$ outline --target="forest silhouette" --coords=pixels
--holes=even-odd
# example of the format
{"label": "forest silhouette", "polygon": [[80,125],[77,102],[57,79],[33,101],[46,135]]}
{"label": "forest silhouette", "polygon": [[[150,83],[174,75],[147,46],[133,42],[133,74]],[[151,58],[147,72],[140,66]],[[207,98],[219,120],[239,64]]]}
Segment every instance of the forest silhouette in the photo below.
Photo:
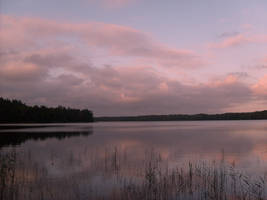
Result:
{"label": "forest silhouette", "polygon": [[68,108],[61,106],[54,108],[43,106],[29,106],[25,104],[18,100],[13,100],[5,99],[0,97],[0,123],[58,123],[73,122],[116,121],[187,121],[222,120],[267,120],[267,110],[261,111],[252,112],[234,113],[212,114],[202,114],[204,113],[196,114],[181,114],[159,115],[151,115],[129,116],[112,116],[94,117],[93,112],[87,109],[82,110],[78,109]]}
{"label": "forest silhouette", "polygon": [[0,123],[50,123],[73,122],[93,122],[94,120],[93,116],[93,112],[87,109],[80,110],[80,109],[67,108],[62,106],[59,106],[55,108],[43,106],[29,106],[25,104],[18,100],[13,100],[5,99],[0,97]]}

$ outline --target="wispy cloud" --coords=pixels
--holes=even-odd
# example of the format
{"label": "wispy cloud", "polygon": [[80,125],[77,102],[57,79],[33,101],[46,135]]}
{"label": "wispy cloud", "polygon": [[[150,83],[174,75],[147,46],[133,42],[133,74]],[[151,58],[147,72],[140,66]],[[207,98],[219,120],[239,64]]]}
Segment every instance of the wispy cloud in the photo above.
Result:
{"label": "wispy cloud", "polygon": [[[138,57],[156,61],[159,65],[168,67],[170,66],[186,68],[191,67],[201,67],[202,62],[199,56],[192,51],[188,50],[171,48],[154,40],[151,36],[147,34],[129,27],[122,26],[111,24],[92,22],[81,24],[62,23],[49,20],[28,18],[19,18],[7,16],[2,16],[2,26],[4,27],[0,32],[0,40],[3,49],[13,48],[16,49],[22,48],[24,50],[28,48],[37,48],[45,42],[54,41],[59,41],[66,42],[66,40],[58,39],[59,38],[68,38],[69,40],[74,39],[77,43],[86,44],[88,48],[91,47],[97,48],[107,52],[107,55],[115,56]],[[16,37],[17,32],[21,33]]]}
{"label": "wispy cloud", "polygon": [[233,35],[235,36],[228,37],[224,39],[220,42],[216,43],[212,43],[209,45],[211,49],[212,48],[227,48],[237,46],[244,45],[242,44],[247,43],[249,42],[248,38],[241,34],[237,34],[239,35]]}
{"label": "wispy cloud", "polygon": [[225,32],[219,35],[220,38],[225,38],[232,37],[236,36],[240,34],[238,31],[233,31],[231,32]]}
{"label": "wispy cloud", "polygon": [[221,49],[225,48],[236,47],[251,43],[266,43],[267,41],[267,35],[264,34],[260,35],[250,35],[242,34],[238,34],[236,35],[230,36],[218,42],[210,43],[209,46],[211,48],[216,48]]}

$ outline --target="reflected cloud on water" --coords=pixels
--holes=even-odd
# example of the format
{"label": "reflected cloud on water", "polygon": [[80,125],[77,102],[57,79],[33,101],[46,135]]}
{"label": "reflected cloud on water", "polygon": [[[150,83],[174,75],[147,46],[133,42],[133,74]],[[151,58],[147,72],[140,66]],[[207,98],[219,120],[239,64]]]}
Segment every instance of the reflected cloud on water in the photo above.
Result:
{"label": "reflected cloud on water", "polygon": [[128,158],[137,162],[143,158],[144,151],[153,149],[160,153],[163,158],[171,162],[184,162],[185,160],[200,159],[220,159],[223,151],[225,159],[230,162],[239,163],[244,168],[250,168],[250,165],[265,165],[267,158],[267,124],[263,121],[241,122],[143,122],[105,123],[68,125],[64,127],[61,123],[56,126],[49,127],[28,128],[16,130],[9,130],[0,134],[0,144],[2,148],[9,145],[17,145],[20,150],[25,150],[30,151],[44,162],[51,153],[48,151],[53,151],[55,155],[59,155],[59,160],[65,160],[66,155],[70,154],[81,159],[80,167],[83,168],[82,162],[86,162],[86,156],[92,156],[85,153],[88,152],[97,154],[98,159],[102,159],[105,149],[112,149],[116,147],[122,151],[126,151]]}
{"label": "reflected cloud on water", "polygon": [[235,165],[238,169],[252,175],[263,174],[267,172],[267,125],[265,121],[253,121],[247,122],[238,121],[234,122],[137,122],[80,124],[64,126],[60,125],[51,127],[35,127],[4,131],[0,135],[0,145],[2,148],[1,152],[17,151],[17,158],[22,161],[29,171],[34,170],[34,165],[45,171],[46,175],[49,179],[66,180],[70,179],[80,184],[87,190],[86,185],[95,185],[96,188],[109,188],[111,184],[115,184],[114,177],[116,170],[120,170],[120,176],[135,177],[141,173],[144,164],[151,152],[160,155],[160,159],[170,167],[180,165],[187,165],[189,161],[197,162],[201,162],[205,160],[211,163],[215,160],[218,162],[225,161],[231,165]]}

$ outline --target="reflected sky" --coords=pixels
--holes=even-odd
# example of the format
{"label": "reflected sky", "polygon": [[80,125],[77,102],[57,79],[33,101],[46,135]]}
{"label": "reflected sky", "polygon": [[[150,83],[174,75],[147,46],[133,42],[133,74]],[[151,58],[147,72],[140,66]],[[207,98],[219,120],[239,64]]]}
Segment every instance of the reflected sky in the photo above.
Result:
{"label": "reflected sky", "polygon": [[[11,130],[7,133],[1,135],[1,142],[3,151],[14,148],[23,155],[30,154],[32,160],[48,170],[48,173],[52,175],[65,176],[73,173],[90,171],[92,167],[92,159],[100,165],[104,163],[105,154],[112,152],[115,148],[126,157],[128,162],[135,166],[142,162],[147,151],[152,149],[161,154],[162,159],[167,160],[170,164],[185,163],[189,160],[193,161],[210,160],[219,160],[223,159],[230,163],[234,163],[240,169],[250,173],[264,173],[267,169],[267,125],[266,121],[211,121],[199,122],[112,122],[88,124],[74,124],[61,125],[50,127],[43,127]],[[14,140],[13,147],[11,147],[12,141]],[[20,140],[16,141],[19,135]]]}
{"label": "reflected sky", "polygon": [[61,200],[77,198],[77,194],[84,195],[84,199],[89,199],[94,196],[111,195],[114,189],[122,189],[126,180],[130,180],[136,183],[141,183],[149,162],[160,162],[160,167],[163,171],[167,169],[187,169],[190,161],[200,166],[204,164],[210,167],[219,166],[224,163],[230,172],[232,165],[237,173],[248,175],[253,178],[262,177],[267,177],[267,121],[187,121],[189,122],[110,122],[71,124],[54,124],[39,126],[39,125],[11,128],[0,130],[0,158],[6,155],[15,155],[15,179],[20,191],[18,195],[19,199],[42,199],[41,192],[45,191],[44,196],[48,199],[53,198]]}

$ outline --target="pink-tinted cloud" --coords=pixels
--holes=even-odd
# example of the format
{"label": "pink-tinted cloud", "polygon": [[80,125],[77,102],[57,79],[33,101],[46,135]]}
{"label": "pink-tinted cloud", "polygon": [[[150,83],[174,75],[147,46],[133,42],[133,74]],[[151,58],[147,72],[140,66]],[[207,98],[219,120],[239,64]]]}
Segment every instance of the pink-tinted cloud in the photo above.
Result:
{"label": "pink-tinted cloud", "polygon": [[251,43],[267,43],[267,35],[251,35],[240,34],[230,37],[228,37],[219,42],[214,43],[210,43],[209,46],[211,48],[216,48],[220,49],[232,47],[235,47]]}
{"label": "pink-tinted cloud", "polygon": [[252,88],[255,93],[256,94],[262,96],[266,96],[267,98],[267,74],[265,74],[257,83],[252,86]]}
{"label": "pink-tinted cloud", "polygon": [[[198,67],[204,64],[201,58],[192,51],[188,50],[178,49],[171,48],[156,41],[147,34],[129,27],[126,27],[117,25],[91,22],[84,24],[80,24],[62,23],[49,20],[29,18],[19,18],[7,16],[1,16],[1,25],[3,28],[0,33],[0,41],[3,45],[3,49],[13,48],[26,50],[32,48],[37,48],[53,41],[58,41],[62,38],[67,38],[61,42],[68,42],[68,40],[74,40],[82,45],[87,44],[87,48],[93,48],[107,52],[107,55],[114,56],[137,57],[156,61],[158,65],[165,66],[180,67],[184,68],[193,67]],[[19,32],[19,38],[14,36]],[[17,38],[14,41],[13,38]]]}
{"label": "pink-tinted cloud", "polygon": [[220,80],[216,80],[208,83],[209,86],[212,87],[218,87],[222,86],[231,85],[236,83],[240,80],[238,80],[238,76],[234,75],[227,75],[224,79]]}
{"label": "pink-tinted cloud", "polygon": [[[30,80],[27,82],[21,80],[20,83],[12,81],[8,82],[0,78],[0,91],[4,96],[15,97],[34,103],[44,103],[48,105],[55,105],[62,104],[70,106],[74,106],[87,107],[93,110],[98,115],[124,115],[182,113],[217,112],[222,112],[230,106],[250,102],[252,95],[251,90],[247,85],[232,77],[227,77],[219,82],[210,82],[206,84],[186,85],[179,81],[171,80],[167,77],[163,76],[153,68],[148,66],[129,66],[115,67],[109,66],[98,68],[91,66],[87,66],[83,71],[80,67],[79,71],[84,76],[77,75],[77,69],[68,66],[68,69],[74,73],[59,75],[53,78],[46,75],[49,78],[37,80]],[[79,61],[75,65],[80,66]]]}
{"label": "pink-tinted cloud", "polygon": [[[259,89],[265,84],[261,81],[253,87],[243,82],[238,74],[230,74],[220,77],[214,81],[207,81],[203,83],[187,84],[183,81],[183,74],[178,72],[176,78],[160,73],[170,67],[175,67],[185,71],[189,68],[194,69],[203,65],[203,59],[192,51],[183,49],[178,49],[170,47],[157,41],[147,34],[129,27],[93,22],[81,24],[61,22],[42,19],[5,16],[1,16],[0,42],[4,44],[0,48],[0,92],[1,96],[21,99],[29,103],[43,104],[55,106],[61,104],[74,107],[86,107],[92,109],[96,115],[116,115],[159,114],[177,113],[222,112],[227,109],[252,102]],[[100,52],[101,60],[107,60],[106,64],[99,64],[96,52]],[[234,39],[225,46],[238,44]]]}
{"label": "pink-tinted cloud", "polygon": [[4,79],[18,81],[18,80],[22,80],[37,79],[44,75],[45,72],[46,74],[46,69],[42,69],[42,68],[32,63],[16,62],[9,62],[8,64],[1,66],[0,71],[1,75],[0,77]]}
{"label": "pink-tinted cloud", "polygon": [[243,35],[240,34],[235,36],[229,37],[218,43],[214,43],[210,44],[210,47],[213,48],[227,48],[229,47],[238,46],[243,44],[249,42],[248,38],[247,38]]}

